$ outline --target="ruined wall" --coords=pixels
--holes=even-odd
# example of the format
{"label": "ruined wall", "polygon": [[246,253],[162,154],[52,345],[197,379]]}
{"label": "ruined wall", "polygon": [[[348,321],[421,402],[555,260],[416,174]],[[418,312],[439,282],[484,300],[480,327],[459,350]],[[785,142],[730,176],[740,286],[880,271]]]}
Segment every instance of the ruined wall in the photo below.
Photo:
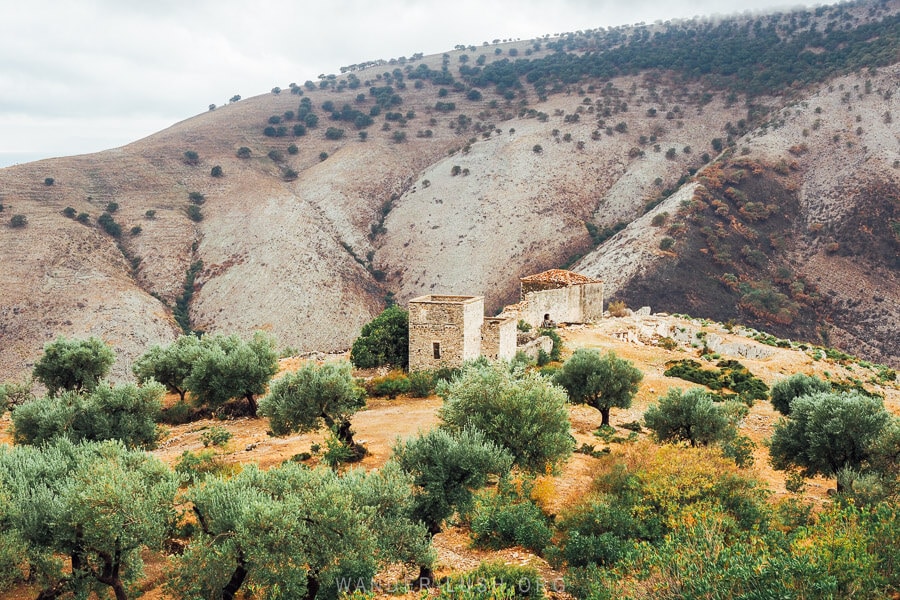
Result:
{"label": "ruined wall", "polygon": [[482,328],[482,334],[481,351],[482,355],[491,360],[504,359],[512,359],[516,351],[516,339],[517,335],[516,320],[512,318],[505,318],[494,317],[485,319]]}
{"label": "ruined wall", "polygon": [[521,318],[531,325],[536,327],[540,325],[546,314],[553,321],[557,323],[580,323],[598,320],[602,317],[603,305],[603,284],[598,282],[551,289],[542,289],[534,285],[530,286],[531,291],[526,292],[523,284],[524,307],[520,311]]}
{"label": "ruined wall", "polygon": [[443,366],[459,367],[466,360],[477,358],[481,353],[482,328],[484,307],[484,297],[464,296],[429,295],[413,299],[409,304],[409,371],[437,369]]}

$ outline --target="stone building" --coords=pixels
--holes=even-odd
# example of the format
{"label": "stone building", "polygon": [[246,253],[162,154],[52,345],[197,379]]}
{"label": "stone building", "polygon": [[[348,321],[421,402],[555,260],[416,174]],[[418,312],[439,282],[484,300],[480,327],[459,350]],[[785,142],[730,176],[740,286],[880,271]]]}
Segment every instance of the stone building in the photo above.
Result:
{"label": "stone building", "polygon": [[603,316],[603,282],[574,272],[558,269],[554,269],[537,274],[521,278],[521,291],[520,302],[504,311],[504,314],[515,312],[518,318],[535,327],[539,327],[545,320],[557,323],[583,323],[598,320]]}
{"label": "stone building", "polygon": [[499,317],[484,317],[484,296],[446,295],[428,295],[415,298],[409,301],[409,371],[414,371],[461,366],[464,361],[474,359],[482,355],[492,360],[513,358],[517,350],[517,324],[520,319],[537,328],[547,321],[558,323],[582,323],[600,319],[603,309],[603,282],[569,271],[551,270],[521,279],[521,300],[518,304],[507,307]]}

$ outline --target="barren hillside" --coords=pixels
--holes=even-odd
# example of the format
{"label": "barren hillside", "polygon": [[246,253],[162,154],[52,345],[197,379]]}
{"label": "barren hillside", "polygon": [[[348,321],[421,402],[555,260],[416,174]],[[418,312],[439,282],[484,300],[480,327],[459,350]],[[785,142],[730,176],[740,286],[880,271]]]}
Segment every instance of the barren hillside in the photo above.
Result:
{"label": "barren hillside", "polygon": [[[483,293],[492,312],[516,297],[518,276],[582,260],[575,268],[606,279],[611,292],[628,303],[745,322],[780,333],[838,345],[873,359],[897,364],[898,248],[898,57],[895,42],[900,1],[830,7],[808,13],[709,22],[593,30],[551,38],[453,50],[446,54],[343,69],[342,74],[218,107],[123,148],[0,169],[0,262],[0,379],[20,377],[53,337],[99,335],[119,352],[116,377],[127,377],[130,362],[150,344],[173,339],[182,327],[247,335],[260,328],[274,333],[282,346],[303,350],[344,350],[391,294],[401,301],[428,292]],[[702,225],[679,229],[673,249],[658,250],[667,229],[650,226],[654,215],[666,211],[673,221],[700,189],[707,164],[728,170],[736,160],[754,161],[788,173],[766,172],[791,209],[770,222],[764,265],[751,268],[711,255]],[[672,62],[671,37],[689,34],[696,45],[711,40],[762,40],[760,56],[741,68],[785,76],[766,51],[777,39],[808,45],[806,66],[829,59],[784,87],[745,80],[724,71],[697,75]],[[721,277],[731,272],[740,284],[787,286],[776,281],[782,266],[815,289],[816,302],[800,302],[790,323],[747,309],[739,292],[722,289]],[[735,187],[744,194],[768,194],[769,187],[751,178]],[[15,214],[28,219],[21,229],[5,225]],[[118,237],[98,224],[100,217],[122,230]],[[620,66],[642,53],[644,67]],[[772,197],[749,197],[747,201],[771,205]],[[840,21],[843,42],[830,33]]]}

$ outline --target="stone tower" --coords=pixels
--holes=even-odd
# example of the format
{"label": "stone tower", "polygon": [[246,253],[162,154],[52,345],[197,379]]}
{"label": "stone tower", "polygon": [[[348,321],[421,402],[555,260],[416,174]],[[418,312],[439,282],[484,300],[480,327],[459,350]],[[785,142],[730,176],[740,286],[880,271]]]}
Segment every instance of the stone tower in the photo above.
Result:
{"label": "stone tower", "polygon": [[413,371],[437,369],[443,366],[452,367],[460,367],[464,361],[477,358],[481,355],[482,327],[484,319],[484,296],[427,295],[409,300],[409,371]]}

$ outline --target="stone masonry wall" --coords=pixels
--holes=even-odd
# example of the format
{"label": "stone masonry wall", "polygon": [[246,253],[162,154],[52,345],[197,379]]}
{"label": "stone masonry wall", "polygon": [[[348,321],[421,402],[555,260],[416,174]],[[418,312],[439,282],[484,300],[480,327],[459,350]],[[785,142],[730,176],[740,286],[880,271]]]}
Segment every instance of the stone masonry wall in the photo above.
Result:
{"label": "stone masonry wall", "polygon": [[501,318],[493,317],[485,319],[482,328],[482,342],[481,349],[482,355],[492,360],[513,358],[516,351],[516,320],[511,318]]}
{"label": "stone masonry wall", "polygon": [[438,369],[442,366],[458,367],[466,360],[477,358],[481,352],[481,328],[483,320],[483,297],[430,295],[412,299],[409,304],[409,371]]}

